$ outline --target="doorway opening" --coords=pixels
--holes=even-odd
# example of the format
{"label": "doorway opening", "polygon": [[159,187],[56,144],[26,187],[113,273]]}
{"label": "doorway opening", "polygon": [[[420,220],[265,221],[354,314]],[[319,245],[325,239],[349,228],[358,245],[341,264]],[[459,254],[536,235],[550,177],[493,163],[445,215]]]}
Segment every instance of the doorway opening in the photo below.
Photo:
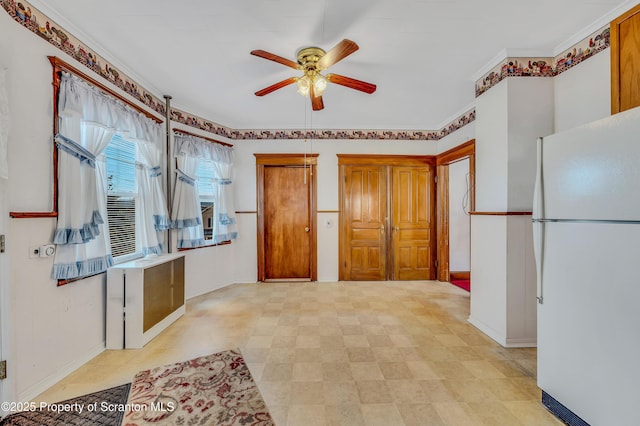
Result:
{"label": "doorway opening", "polygon": [[471,279],[470,262],[470,220],[469,213],[475,209],[475,140],[470,140],[437,156],[437,174],[438,178],[437,191],[437,207],[438,248],[437,252],[438,272],[437,277],[439,281],[449,282],[470,292]]}

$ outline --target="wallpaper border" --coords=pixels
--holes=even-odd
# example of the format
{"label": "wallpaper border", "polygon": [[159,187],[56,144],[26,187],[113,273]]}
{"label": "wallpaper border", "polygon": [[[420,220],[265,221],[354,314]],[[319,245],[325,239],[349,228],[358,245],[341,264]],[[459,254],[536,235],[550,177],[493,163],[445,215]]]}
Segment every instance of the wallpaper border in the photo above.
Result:
{"label": "wallpaper border", "polygon": [[513,77],[554,77],[570,69],[578,64],[607,49],[610,45],[610,27],[606,25],[585,38],[573,46],[554,57],[508,57],[502,60],[475,82],[476,97],[481,95],[506,78]]}

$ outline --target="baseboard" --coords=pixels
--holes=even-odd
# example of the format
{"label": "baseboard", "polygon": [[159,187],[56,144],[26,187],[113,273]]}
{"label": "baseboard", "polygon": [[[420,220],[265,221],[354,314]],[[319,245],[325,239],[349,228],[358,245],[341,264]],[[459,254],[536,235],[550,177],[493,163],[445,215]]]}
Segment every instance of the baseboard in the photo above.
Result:
{"label": "baseboard", "polygon": [[498,332],[484,323],[473,318],[469,317],[467,321],[486,335],[505,348],[516,348],[537,347],[537,338],[524,338],[514,339],[503,336]]}
{"label": "baseboard", "polygon": [[470,280],[470,271],[450,271],[450,280]]}
{"label": "baseboard", "polygon": [[[61,368],[56,370],[53,374],[41,380],[18,394],[17,401],[31,401],[36,397],[73,372],[101,353],[105,350],[105,342],[102,343],[91,349],[81,357],[67,364]],[[34,401],[37,403],[40,401]]]}

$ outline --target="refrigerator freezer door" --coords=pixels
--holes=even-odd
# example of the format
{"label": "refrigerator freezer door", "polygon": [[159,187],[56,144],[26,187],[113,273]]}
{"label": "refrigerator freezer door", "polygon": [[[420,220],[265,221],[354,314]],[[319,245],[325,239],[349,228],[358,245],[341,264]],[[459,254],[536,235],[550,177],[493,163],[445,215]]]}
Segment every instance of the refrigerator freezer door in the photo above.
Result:
{"label": "refrigerator freezer door", "polygon": [[544,183],[544,217],[533,217],[548,219],[625,220],[640,220],[640,192],[638,188],[640,181],[640,168],[638,164],[640,157],[640,107],[577,128],[546,137],[543,141],[542,168],[542,179]]}
{"label": "refrigerator freezer door", "polygon": [[638,243],[640,239],[640,225],[572,223],[545,223],[545,247],[543,258],[544,304],[538,305],[538,386],[591,425],[640,425],[638,398],[640,394],[640,334],[638,330],[640,323],[640,286],[637,280],[637,266],[640,262]]}

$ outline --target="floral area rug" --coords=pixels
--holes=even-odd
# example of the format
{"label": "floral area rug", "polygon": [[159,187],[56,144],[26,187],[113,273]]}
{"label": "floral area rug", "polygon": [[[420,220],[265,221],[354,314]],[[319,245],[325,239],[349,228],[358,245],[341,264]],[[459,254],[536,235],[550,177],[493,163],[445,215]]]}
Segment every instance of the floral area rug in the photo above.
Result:
{"label": "floral area rug", "polygon": [[140,372],[134,377],[124,415],[123,426],[164,425],[221,425],[270,426],[275,425],[239,350],[230,350]]}

